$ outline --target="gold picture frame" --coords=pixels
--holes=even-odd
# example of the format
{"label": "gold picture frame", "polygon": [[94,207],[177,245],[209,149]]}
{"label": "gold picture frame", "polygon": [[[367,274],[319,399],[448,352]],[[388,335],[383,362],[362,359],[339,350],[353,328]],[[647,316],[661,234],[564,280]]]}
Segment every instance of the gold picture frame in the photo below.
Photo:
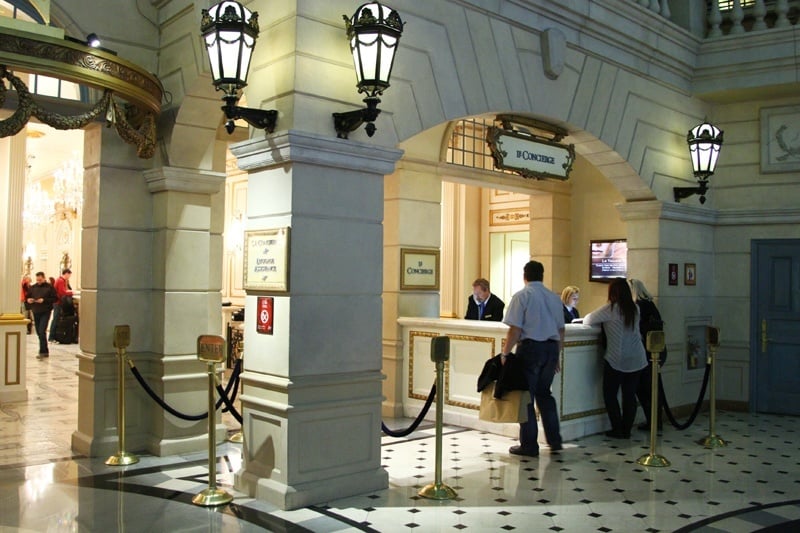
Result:
{"label": "gold picture frame", "polygon": [[400,290],[439,290],[439,281],[440,259],[439,250],[427,249],[422,249],[402,248],[400,260]]}
{"label": "gold picture frame", "polygon": [[697,278],[696,269],[696,265],[693,263],[684,263],[684,285],[692,286],[696,285],[696,276]]}
{"label": "gold picture frame", "polygon": [[276,292],[287,292],[289,288],[288,270],[289,264],[289,227],[283,227],[274,229],[251,231],[246,231],[245,236],[243,285],[245,290]]}

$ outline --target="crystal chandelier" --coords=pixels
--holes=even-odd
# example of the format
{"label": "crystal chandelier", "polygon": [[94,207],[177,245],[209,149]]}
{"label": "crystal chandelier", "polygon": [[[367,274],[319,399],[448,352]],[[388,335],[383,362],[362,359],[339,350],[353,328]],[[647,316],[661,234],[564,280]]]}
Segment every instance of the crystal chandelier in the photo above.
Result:
{"label": "crystal chandelier", "polygon": [[30,227],[45,224],[51,219],[53,211],[53,202],[48,193],[42,189],[39,182],[32,183],[30,177],[31,166],[30,161],[30,155],[26,175],[26,183],[24,195],[23,216],[23,226]]}
{"label": "crystal chandelier", "polygon": [[53,188],[54,194],[54,208],[56,215],[66,216],[67,212],[75,215],[81,210],[83,201],[83,176],[84,170],[81,162],[75,155],[73,158],[63,163],[61,168],[55,171]]}

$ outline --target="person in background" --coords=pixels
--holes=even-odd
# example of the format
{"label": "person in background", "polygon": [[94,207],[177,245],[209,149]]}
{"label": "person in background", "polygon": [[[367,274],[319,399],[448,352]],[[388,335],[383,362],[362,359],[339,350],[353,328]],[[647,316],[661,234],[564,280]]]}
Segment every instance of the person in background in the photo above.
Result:
{"label": "person in background", "polygon": [[559,296],[545,287],[543,282],[544,266],[536,261],[529,261],[524,268],[525,287],[512,296],[504,322],[509,326],[501,354],[501,363],[505,364],[512,350],[517,347],[515,356],[524,373],[532,401],[527,407],[527,421],[520,424],[520,444],[509,448],[511,455],[539,456],[538,427],[533,401],[538,408],[547,443],[553,453],[563,449],[557,406],[551,391],[552,382],[555,374],[560,371],[560,354],[563,347],[565,329],[561,302]]}
{"label": "person in background", "polygon": [[53,318],[50,326],[48,339],[50,343],[55,343],[55,333],[58,322],[61,315],[61,300],[66,296],[72,296],[73,294],[69,282],[72,272],[69,268],[63,268],[61,275],[54,283],[54,289],[56,293],[56,301],[53,307]]}
{"label": "person in background", "polygon": [[37,272],[35,276],[37,282],[29,287],[27,301],[30,306],[33,313],[35,328],[39,341],[39,350],[38,357],[41,358],[49,357],[49,351],[47,341],[47,327],[54,302],[56,301],[56,293],[52,286],[47,282],[44,272]]}
{"label": "person in background", "polygon": [[[650,331],[663,330],[663,323],[660,313],[653,301],[652,296],[642,281],[630,278],[629,282],[634,300],[639,308],[640,314],[640,334],[643,345],[647,347],[647,333]],[[646,417],[647,421],[638,426],[640,430],[650,431],[652,374],[652,362],[649,352],[646,357],[648,362],[646,371],[642,374],[637,392],[637,397]],[[667,353],[666,348],[659,356],[659,367],[663,366],[666,360]],[[657,428],[660,432],[662,428],[661,411],[660,403],[658,407]]]}
{"label": "person in background", "polygon": [[502,300],[490,292],[490,288],[489,281],[483,278],[478,278],[472,283],[473,292],[468,299],[468,306],[464,319],[471,320],[502,321],[505,304]]}
{"label": "person in background", "polygon": [[578,310],[576,306],[579,300],[579,295],[580,291],[578,287],[574,286],[567,286],[562,290],[561,297],[563,305],[563,310],[565,323],[570,323],[574,320],[580,318]]}
{"label": "person in background", "polygon": [[30,305],[27,301],[29,288],[30,288],[31,280],[30,275],[24,274],[21,281],[20,304],[21,302],[20,312],[29,322],[27,325],[27,334],[31,334],[33,327],[33,318],[30,309]]}
{"label": "person in background", "polygon": [[[611,430],[606,432],[606,436],[613,438],[626,439],[630,438],[637,408],[636,395],[642,370],[647,367],[647,357],[639,334],[639,309],[633,300],[629,286],[624,278],[616,278],[610,283],[608,291],[608,302],[584,317],[583,324],[603,327],[607,339],[604,357],[603,390],[604,401],[611,425]],[[617,396],[620,388],[622,392],[622,411]]]}

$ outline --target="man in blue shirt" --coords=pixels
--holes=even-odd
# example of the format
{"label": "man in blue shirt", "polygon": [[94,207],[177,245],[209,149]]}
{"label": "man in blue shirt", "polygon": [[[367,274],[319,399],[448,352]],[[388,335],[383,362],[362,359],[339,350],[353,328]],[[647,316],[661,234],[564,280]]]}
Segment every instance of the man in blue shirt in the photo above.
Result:
{"label": "man in blue shirt", "polygon": [[520,424],[520,445],[510,447],[509,452],[514,455],[539,456],[538,428],[533,404],[534,400],[539,410],[546,439],[552,453],[561,450],[562,446],[556,402],[550,390],[555,373],[560,371],[560,354],[563,346],[565,327],[562,302],[559,296],[543,285],[544,266],[536,261],[530,261],[523,267],[526,286],[512,297],[503,320],[509,327],[501,357],[503,364],[516,345],[516,355],[525,375],[532,400],[528,407],[528,421]]}

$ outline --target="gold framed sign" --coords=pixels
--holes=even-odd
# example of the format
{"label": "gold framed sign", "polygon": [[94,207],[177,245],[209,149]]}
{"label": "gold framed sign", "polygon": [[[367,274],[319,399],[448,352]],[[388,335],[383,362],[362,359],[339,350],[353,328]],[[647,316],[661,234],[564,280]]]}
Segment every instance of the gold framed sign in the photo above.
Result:
{"label": "gold framed sign", "polygon": [[256,290],[282,292],[288,292],[289,227],[277,228],[277,229],[250,231],[245,232],[244,267],[244,277],[243,284],[245,290]]}
{"label": "gold framed sign", "polygon": [[439,250],[418,249],[402,248],[400,265],[401,271],[400,290],[439,290]]}

